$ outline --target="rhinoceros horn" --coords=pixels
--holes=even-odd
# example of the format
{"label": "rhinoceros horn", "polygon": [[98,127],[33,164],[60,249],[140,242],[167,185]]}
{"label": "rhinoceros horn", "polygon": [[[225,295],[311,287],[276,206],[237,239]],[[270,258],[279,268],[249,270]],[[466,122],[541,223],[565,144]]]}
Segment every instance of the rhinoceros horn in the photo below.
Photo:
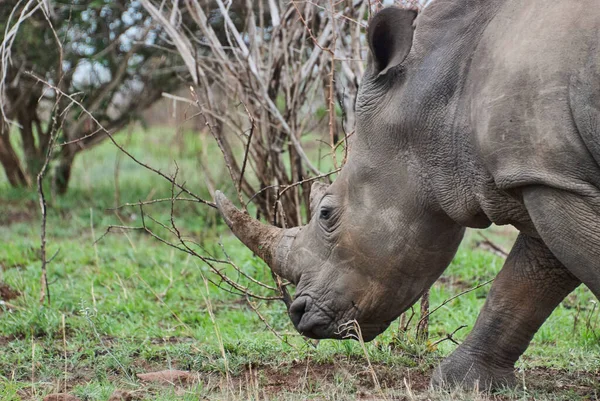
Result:
{"label": "rhinoceros horn", "polygon": [[237,209],[226,197],[222,192],[216,190],[215,197],[217,206],[222,216],[232,231],[246,246],[267,263],[272,270],[278,275],[293,282],[293,276],[287,265],[287,258],[291,245],[300,228],[284,229],[264,224],[245,213]]}

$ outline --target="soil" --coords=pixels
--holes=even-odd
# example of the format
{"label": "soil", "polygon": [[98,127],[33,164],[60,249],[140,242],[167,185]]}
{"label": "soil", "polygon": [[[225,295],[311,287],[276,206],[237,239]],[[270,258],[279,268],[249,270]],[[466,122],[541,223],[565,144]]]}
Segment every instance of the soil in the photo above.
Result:
{"label": "soil", "polygon": [[[356,394],[357,400],[379,400],[381,397],[373,382],[372,374],[363,363],[340,362],[333,364],[313,364],[299,363],[291,366],[247,368],[233,383],[234,388],[239,388],[241,383],[247,387],[252,377],[260,377],[259,384],[261,391],[273,397],[282,392],[299,392],[308,391],[311,385],[317,384],[321,386],[328,383],[332,385],[341,379],[355,379],[358,383]],[[540,368],[525,371],[526,377],[525,382],[528,390],[550,393],[562,392],[575,393],[584,399],[597,400],[600,395],[600,375],[587,372],[571,372]],[[412,393],[421,394],[428,391],[432,370],[425,371],[415,368],[411,369],[385,365],[374,365],[373,368],[382,389],[393,390],[400,393],[408,387]],[[503,395],[489,395],[485,400],[503,401],[511,399]],[[396,400],[413,400],[416,398],[390,398]]]}
{"label": "soil", "polygon": [[2,282],[0,282],[0,300],[7,301],[9,301],[18,297],[21,295],[20,292],[12,288],[8,285]]}
{"label": "soil", "polygon": [[546,368],[536,368],[525,372],[526,384],[529,388],[551,393],[560,392],[574,393],[587,400],[600,400],[600,372],[569,372]]}
{"label": "soil", "polygon": [[[428,400],[431,371],[376,363],[371,371],[363,361],[342,360],[334,363],[319,364],[308,361],[280,365],[248,366],[239,374],[231,377],[229,384],[222,375],[215,373],[172,370],[158,370],[156,365],[140,360],[138,365],[148,372],[136,375],[140,379],[135,391],[116,389],[109,401],[128,401],[144,399],[155,391],[157,387],[172,387],[176,394],[184,394],[195,388],[198,382],[202,382],[202,388],[219,393],[227,386],[237,390],[244,389],[250,393],[256,388],[267,399],[276,399],[283,393],[290,393],[308,395],[316,388],[321,389],[333,388],[345,382],[353,384],[353,399],[365,401],[381,400],[381,392],[387,393],[386,399],[400,401]],[[553,394],[576,394],[579,399],[598,400],[600,395],[600,373],[582,372],[571,372],[541,368],[525,370],[525,384],[530,392]],[[71,391],[75,386],[88,384],[95,372],[73,372],[72,379],[67,385],[66,391]],[[67,393],[48,395],[43,401],[76,401],[77,397],[69,398]],[[500,394],[494,394],[476,399],[494,401],[507,401],[515,398]],[[376,389],[373,379],[374,372],[382,390]],[[115,384],[120,381],[120,377],[110,377]],[[25,391],[20,394],[25,399],[30,399]],[[393,397],[391,393],[408,395]]]}

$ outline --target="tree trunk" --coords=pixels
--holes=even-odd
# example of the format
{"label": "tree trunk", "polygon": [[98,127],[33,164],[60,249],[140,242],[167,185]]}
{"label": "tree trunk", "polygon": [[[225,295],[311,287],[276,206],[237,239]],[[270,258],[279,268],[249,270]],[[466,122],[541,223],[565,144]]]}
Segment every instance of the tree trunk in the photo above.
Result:
{"label": "tree trunk", "polygon": [[72,168],[76,153],[68,150],[65,147],[65,151],[61,153],[59,160],[54,172],[53,179],[53,187],[57,194],[62,195],[66,193],[68,188],[71,176]]}
{"label": "tree trunk", "polygon": [[0,132],[0,163],[4,170],[9,182],[12,187],[22,187],[29,186],[31,182],[21,167],[19,160],[10,143],[8,132],[1,134]]}
{"label": "tree trunk", "polygon": [[30,111],[29,107],[35,107],[27,103],[18,114],[18,121],[21,126],[19,129],[21,135],[24,160],[28,174],[35,179],[35,178],[43,166],[44,160],[39,148],[36,145],[33,126],[33,122],[35,114]]}

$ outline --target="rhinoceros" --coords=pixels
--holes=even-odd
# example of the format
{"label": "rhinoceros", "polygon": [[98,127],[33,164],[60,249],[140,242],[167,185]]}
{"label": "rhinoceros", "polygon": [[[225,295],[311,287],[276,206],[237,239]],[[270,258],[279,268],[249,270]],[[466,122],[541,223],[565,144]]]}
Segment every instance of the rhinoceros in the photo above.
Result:
{"label": "rhinoceros", "polygon": [[234,234],[280,275],[298,286],[288,314],[298,332],[314,338],[342,338],[346,322],[357,321],[365,342],[375,338],[431,286],[451,262],[467,227],[482,229],[494,224],[515,226],[520,232],[502,270],[498,273],[479,316],[467,339],[433,372],[433,384],[494,387],[514,384],[514,365],[546,318],[568,294],[582,283],[600,297],[600,14],[597,0],[447,0],[434,2],[421,13],[393,7],[384,9],[373,17],[366,33],[370,51],[355,106],[357,125],[348,161],[332,185],[312,185],[310,222],[302,227],[283,229],[263,224],[235,208],[221,192],[215,195],[219,210]]}

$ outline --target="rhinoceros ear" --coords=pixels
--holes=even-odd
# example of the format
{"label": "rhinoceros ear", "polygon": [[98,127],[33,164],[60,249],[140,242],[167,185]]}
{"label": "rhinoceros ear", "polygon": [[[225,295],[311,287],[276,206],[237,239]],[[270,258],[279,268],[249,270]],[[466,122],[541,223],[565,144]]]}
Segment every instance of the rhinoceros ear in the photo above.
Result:
{"label": "rhinoceros ear", "polygon": [[402,9],[397,7],[390,7],[384,9],[375,15],[370,23],[368,30],[368,40],[372,56],[372,61],[375,73],[380,75],[384,75],[392,68],[402,63],[409,53],[413,42],[414,21],[417,15],[417,11],[413,10]]}

